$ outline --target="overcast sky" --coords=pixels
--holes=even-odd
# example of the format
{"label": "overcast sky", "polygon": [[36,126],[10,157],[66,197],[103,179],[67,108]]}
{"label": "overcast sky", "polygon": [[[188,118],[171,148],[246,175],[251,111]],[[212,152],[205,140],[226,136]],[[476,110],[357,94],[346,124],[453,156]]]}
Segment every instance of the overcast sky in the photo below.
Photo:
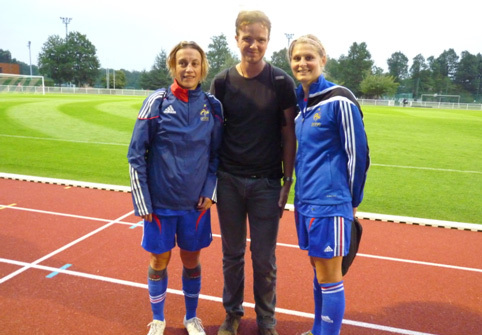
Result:
{"label": "overcast sky", "polygon": [[460,57],[463,50],[473,54],[482,53],[482,33],[480,11],[473,0],[459,0],[455,2],[445,2],[429,0],[407,0],[403,1],[379,0],[334,0],[330,1],[248,0],[244,1],[216,0],[140,0],[136,1],[86,0],[75,1],[61,0],[3,0],[0,9],[0,49],[9,50],[15,59],[30,64],[28,42],[31,41],[31,54],[32,64],[37,65],[38,54],[50,35],[65,37],[66,27],[60,17],[72,18],[66,29],[70,32],[76,31],[85,35],[96,48],[101,67],[131,70],[150,70],[162,48],[168,52],[180,40],[194,40],[207,50],[212,37],[224,33],[227,37],[231,50],[239,55],[234,39],[235,31],[234,24],[238,11],[244,9],[259,9],[264,11],[272,21],[271,39],[266,56],[287,46],[288,42],[286,34],[293,34],[294,38],[309,33],[315,34],[322,41],[329,56],[336,59],[343,54],[347,55],[351,44],[365,42],[376,66],[387,70],[386,60],[394,53],[400,51],[409,59],[409,66],[416,55],[421,54],[426,58],[432,56],[437,57],[445,50],[452,48]]}

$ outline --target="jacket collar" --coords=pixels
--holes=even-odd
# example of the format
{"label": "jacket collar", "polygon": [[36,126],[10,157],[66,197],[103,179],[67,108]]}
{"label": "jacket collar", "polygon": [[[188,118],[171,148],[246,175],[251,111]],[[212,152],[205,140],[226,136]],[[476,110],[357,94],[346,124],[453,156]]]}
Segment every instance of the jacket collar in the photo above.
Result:
{"label": "jacket collar", "polygon": [[184,102],[189,102],[189,98],[193,98],[198,96],[201,92],[201,87],[200,83],[194,90],[189,90],[185,89],[180,86],[179,85],[175,79],[172,85],[171,86],[171,91],[174,95],[175,97]]}

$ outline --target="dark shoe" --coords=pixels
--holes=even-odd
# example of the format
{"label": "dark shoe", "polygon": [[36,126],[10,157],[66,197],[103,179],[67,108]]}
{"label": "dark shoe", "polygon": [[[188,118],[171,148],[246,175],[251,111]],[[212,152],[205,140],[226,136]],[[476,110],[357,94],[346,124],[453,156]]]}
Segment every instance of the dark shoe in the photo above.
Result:
{"label": "dark shoe", "polygon": [[220,335],[237,335],[237,331],[240,323],[241,316],[229,314],[227,314],[225,319],[223,323],[220,327],[217,334]]}
{"label": "dark shoe", "polygon": [[275,328],[266,328],[258,327],[258,334],[261,335],[279,335]]}

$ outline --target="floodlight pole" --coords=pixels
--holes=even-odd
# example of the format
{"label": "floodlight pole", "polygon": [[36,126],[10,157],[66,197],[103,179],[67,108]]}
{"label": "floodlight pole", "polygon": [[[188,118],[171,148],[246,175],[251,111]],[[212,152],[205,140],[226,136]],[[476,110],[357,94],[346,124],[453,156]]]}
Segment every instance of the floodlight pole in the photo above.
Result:
{"label": "floodlight pole", "polygon": [[68,31],[67,27],[70,22],[72,19],[73,18],[61,17],[60,18],[63,22],[64,23],[66,28],[65,27],[66,31],[66,40],[68,35]]}
{"label": "floodlight pole", "polygon": [[289,49],[291,39],[293,38],[294,34],[290,33],[285,33],[285,35],[288,41],[288,47]]}
{"label": "floodlight pole", "polygon": [[31,54],[31,41],[28,41],[29,54],[30,66],[30,76],[32,76],[32,69]]}

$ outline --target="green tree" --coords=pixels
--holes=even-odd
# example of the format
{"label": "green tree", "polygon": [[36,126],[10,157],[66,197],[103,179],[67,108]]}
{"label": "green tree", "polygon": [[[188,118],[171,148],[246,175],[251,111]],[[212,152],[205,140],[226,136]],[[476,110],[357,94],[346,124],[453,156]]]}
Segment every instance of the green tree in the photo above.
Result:
{"label": "green tree", "polygon": [[160,53],[156,57],[154,64],[149,72],[144,71],[140,74],[139,83],[141,88],[151,90],[155,90],[161,88],[166,88],[172,83],[172,79],[170,76],[169,71],[166,64],[167,56],[166,52],[163,48]]}
{"label": "green tree", "polygon": [[88,40],[86,36],[76,32],[70,32],[66,39],[63,39],[57,35],[49,36],[48,40],[45,42],[39,55],[39,72],[43,75],[47,76],[53,79],[55,83],[59,84],[71,82],[78,86],[88,85],[92,86],[98,74],[99,64],[95,46]]}
{"label": "green tree", "polygon": [[141,88],[139,82],[141,74],[141,72],[139,71],[129,71],[125,69],[120,69],[125,73],[126,79],[126,87],[124,88],[133,89],[139,89]]}
{"label": "green tree", "polygon": [[374,63],[371,57],[371,55],[367,48],[367,44],[363,42],[359,44],[354,41],[350,48],[347,56],[343,55],[339,58],[337,68],[337,81],[344,82],[346,87],[353,91],[354,94],[358,96],[361,92],[360,85],[363,79],[366,74],[371,74],[371,70]]}
{"label": "green tree", "polygon": [[400,83],[408,77],[408,59],[403,53],[399,51],[392,54],[390,58],[387,60],[388,70],[390,75],[394,77],[395,81]]}
{"label": "green tree", "polygon": [[287,48],[286,48],[281,49],[281,50],[273,52],[270,62],[273,65],[282,69],[283,70],[294,79],[290,65],[287,54]]}
{"label": "green tree", "polygon": [[71,70],[66,58],[66,45],[63,39],[57,35],[53,35],[48,37],[47,41],[43,44],[42,49],[38,57],[39,66],[39,70],[42,75],[47,76],[53,79],[55,83],[60,84],[68,81],[71,77]]}
{"label": "green tree", "polygon": [[71,80],[78,87],[86,85],[92,86],[98,74],[100,65],[99,61],[96,55],[96,47],[88,40],[86,36],[77,32],[70,32],[67,39],[68,51],[68,56],[72,66],[73,72]]}
{"label": "green tree", "polygon": [[16,60],[12,58],[11,54],[9,50],[6,50],[0,49],[0,63],[16,63]]}
{"label": "green tree", "polygon": [[468,92],[476,99],[478,86],[480,84],[479,61],[478,57],[466,51],[463,51],[455,74],[454,82],[459,88],[461,90]]}
{"label": "green tree", "polygon": [[339,85],[340,85],[344,86],[345,84],[343,80],[342,79],[343,75],[341,69],[340,63],[338,60],[334,59],[328,57],[327,60],[324,70],[324,75],[326,79]]}
{"label": "green tree", "polygon": [[366,98],[371,98],[378,99],[384,96],[394,96],[400,83],[396,82],[394,77],[389,75],[371,74],[367,74],[360,84],[360,90]]}
{"label": "green tree", "polygon": [[454,86],[452,81],[455,75],[457,69],[458,57],[453,49],[449,49],[444,51],[439,57],[435,58],[432,56],[428,58],[429,67],[431,71],[432,75],[433,87],[433,92],[440,94],[454,94]]}
{"label": "green tree", "polygon": [[236,55],[233,54],[229,48],[227,40],[225,34],[220,35],[211,37],[211,42],[208,46],[207,57],[210,67],[208,75],[204,82],[202,84],[203,90],[209,90],[212,79],[220,72],[224,69],[228,68],[240,62]]}
{"label": "green tree", "polygon": [[[109,88],[114,89],[112,88],[118,89],[122,89],[126,87],[126,75],[123,70],[115,70],[115,77],[113,72],[109,70]],[[106,88],[106,76],[102,76],[104,77],[101,80],[102,86]],[[114,86],[114,82],[115,80],[115,84]]]}
{"label": "green tree", "polygon": [[413,58],[412,62],[412,66],[410,67],[411,87],[412,93],[414,98],[418,99],[420,95],[424,92],[428,92],[432,90],[432,81],[431,72],[429,69],[424,57],[420,53]]}

